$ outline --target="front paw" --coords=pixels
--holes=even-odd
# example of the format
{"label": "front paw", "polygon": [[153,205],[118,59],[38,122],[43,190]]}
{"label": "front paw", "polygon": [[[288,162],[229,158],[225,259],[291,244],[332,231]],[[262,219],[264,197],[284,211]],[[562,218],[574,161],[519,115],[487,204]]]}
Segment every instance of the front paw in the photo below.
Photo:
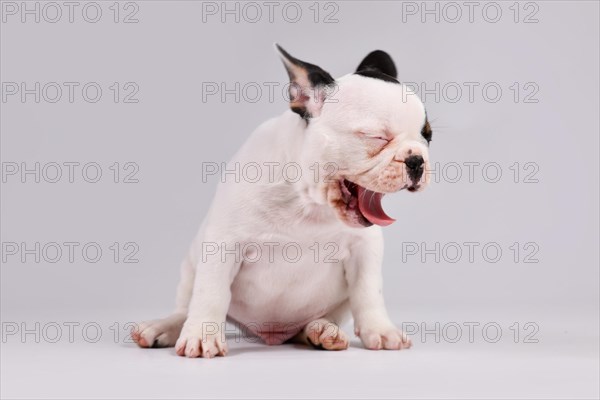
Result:
{"label": "front paw", "polygon": [[224,333],[225,323],[205,322],[194,322],[187,320],[177,341],[175,347],[176,353],[181,356],[185,356],[191,358],[203,357],[204,358],[212,358],[216,356],[225,356],[228,351]]}
{"label": "front paw", "polygon": [[383,349],[390,350],[397,350],[408,349],[412,346],[412,342],[404,332],[395,327],[391,322],[387,323],[375,323],[363,325],[355,328],[355,333],[361,340],[366,348],[372,350],[379,350]]}

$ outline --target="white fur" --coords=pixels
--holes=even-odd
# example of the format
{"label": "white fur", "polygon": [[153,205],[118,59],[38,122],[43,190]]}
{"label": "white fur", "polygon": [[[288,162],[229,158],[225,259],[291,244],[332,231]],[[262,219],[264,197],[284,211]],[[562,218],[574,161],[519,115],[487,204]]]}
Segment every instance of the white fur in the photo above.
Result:
{"label": "white fur", "polygon": [[[232,178],[219,186],[212,205],[182,265],[175,314],[168,319],[143,324],[133,337],[143,346],[176,346],[177,353],[190,357],[224,355],[227,351],[223,329],[227,317],[272,345],[295,336],[326,348],[347,348],[347,339],[342,332],[327,333],[324,326],[337,327],[350,312],[354,319],[355,332],[369,349],[398,349],[410,347],[410,341],[389,319],[383,300],[381,270],[383,255],[382,229],[378,226],[356,227],[348,225],[330,202],[339,189],[339,179],[345,177],[371,190],[388,193],[404,188],[408,183],[402,160],[409,153],[423,155],[427,171],[429,167],[427,144],[420,134],[425,118],[425,110],[420,100],[403,85],[355,75],[348,75],[336,80],[336,88],[319,108],[319,115],[306,122],[290,111],[259,126],[230,163],[296,163],[301,166],[302,178],[296,183],[288,183],[279,168],[271,178],[265,167],[260,182],[236,181]],[[223,249],[235,249],[236,242],[240,249],[251,242],[261,248],[262,256],[257,262],[236,261],[232,255],[223,259]],[[302,259],[292,263],[282,255],[282,247],[289,243],[297,244],[302,250]],[[206,243],[219,245],[217,254],[206,255]],[[268,260],[268,243],[279,243]],[[249,253],[241,256],[257,256],[256,247],[247,247]],[[315,162],[324,175],[315,180]],[[385,149],[372,156],[387,140],[391,140]],[[323,260],[334,251],[332,264]],[[315,242],[320,251],[315,263]],[[176,343],[173,330],[181,332]],[[310,323],[323,323],[317,330]],[[421,188],[427,183],[425,172]]]}

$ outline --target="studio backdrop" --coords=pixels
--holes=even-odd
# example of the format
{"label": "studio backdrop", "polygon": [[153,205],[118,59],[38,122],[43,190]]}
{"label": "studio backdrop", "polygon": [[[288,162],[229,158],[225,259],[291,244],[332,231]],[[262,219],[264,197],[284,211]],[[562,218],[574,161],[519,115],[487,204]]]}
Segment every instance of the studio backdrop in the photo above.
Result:
{"label": "studio backdrop", "polygon": [[[345,397],[511,397],[598,398],[599,251],[599,4],[594,1],[470,2],[370,1],[224,2],[135,0],[81,2],[1,1],[1,240],[2,398]],[[179,267],[222,179],[249,179],[251,169],[228,170],[225,165],[259,124],[288,110],[288,78],[273,43],[338,77],[354,72],[361,60],[374,49],[384,50],[395,60],[399,79],[423,99],[432,128],[430,186],[421,193],[402,192],[384,197],[384,207],[398,222],[385,228],[384,295],[392,320],[413,338],[413,349],[397,352],[369,352],[354,335],[348,352],[318,352],[291,345],[271,347],[246,338],[229,339],[230,355],[213,360],[177,358],[173,349],[139,349],[128,336],[133,323],[167,315],[173,310]]]}

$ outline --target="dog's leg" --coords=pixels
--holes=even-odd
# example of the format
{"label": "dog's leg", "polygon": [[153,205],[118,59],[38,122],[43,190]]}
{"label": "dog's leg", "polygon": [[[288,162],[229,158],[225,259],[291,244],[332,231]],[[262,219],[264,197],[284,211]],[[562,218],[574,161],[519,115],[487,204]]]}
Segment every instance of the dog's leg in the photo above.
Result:
{"label": "dog's leg", "polygon": [[133,330],[131,334],[132,339],[142,348],[161,347],[172,347],[174,346],[179,335],[186,317],[185,314],[173,314],[170,316],[165,318],[149,321],[145,321],[138,324]]}
{"label": "dog's leg", "polygon": [[346,301],[322,318],[313,321],[306,325],[292,340],[293,342],[307,344],[327,350],[344,350],[348,348],[349,341],[347,336],[339,327],[349,315],[349,302]]}
{"label": "dog's leg", "polygon": [[230,249],[236,248],[235,243],[216,240],[211,243],[220,243],[219,250],[211,255],[206,254],[196,263],[191,297],[189,303],[187,317],[175,346],[178,355],[194,358],[199,357],[209,358],[226,355],[227,349],[225,335],[225,322],[231,299],[231,285],[241,265],[238,258],[226,253]]}
{"label": "dog's leg", "polygon": [[350,307],[354,318],[355,334],[360,337],[365,347],[372,350],[389,349],[399,350],[411,347],[411,342],[405,333],[398,329],[389,318],[384,302],[382,290],[382,275],[383,241],[380,233],[352,247],[352,255],[344,265],[349,288]]}
{"label": "dog's leg", "polygon": [[195,273],[190,254],[182,263],[180,272],[181,276],[177,289],[176,298],[176,307],[174,312],[170,317],[154,320],[141,322],[132,330],[131,335],[132,339],[141,347],[145,348],[156,347],[174,347],[179,336],[188,312],[188,307],[192,292]]}

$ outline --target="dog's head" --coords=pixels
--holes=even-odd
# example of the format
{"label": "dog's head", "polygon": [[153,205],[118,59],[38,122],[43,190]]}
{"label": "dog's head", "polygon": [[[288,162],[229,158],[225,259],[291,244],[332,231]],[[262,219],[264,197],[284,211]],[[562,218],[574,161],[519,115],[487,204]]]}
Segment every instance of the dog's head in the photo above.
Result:
{"label": "dog's head", "polygon": [[306,121],[306,144],[301,151],[303,166],[314,171],[318,165],[319,179],[312,184],[312,197],[319,202],[329,204],[344,223],[356,227],[391,224],[394,220],[386,215],[381,206],[381,199],[384,194],[406,189],[411,192],[423,190],[428,183],[429,157],[428,149],[432,134],[423,103],[412,91],[398,81],[395,64],[388,54],[379,50],[371,52],[359,65],[355,72],[335,80],[326,71],[315,65],[298,60],[277,45],[290,79],[290,108]]}

